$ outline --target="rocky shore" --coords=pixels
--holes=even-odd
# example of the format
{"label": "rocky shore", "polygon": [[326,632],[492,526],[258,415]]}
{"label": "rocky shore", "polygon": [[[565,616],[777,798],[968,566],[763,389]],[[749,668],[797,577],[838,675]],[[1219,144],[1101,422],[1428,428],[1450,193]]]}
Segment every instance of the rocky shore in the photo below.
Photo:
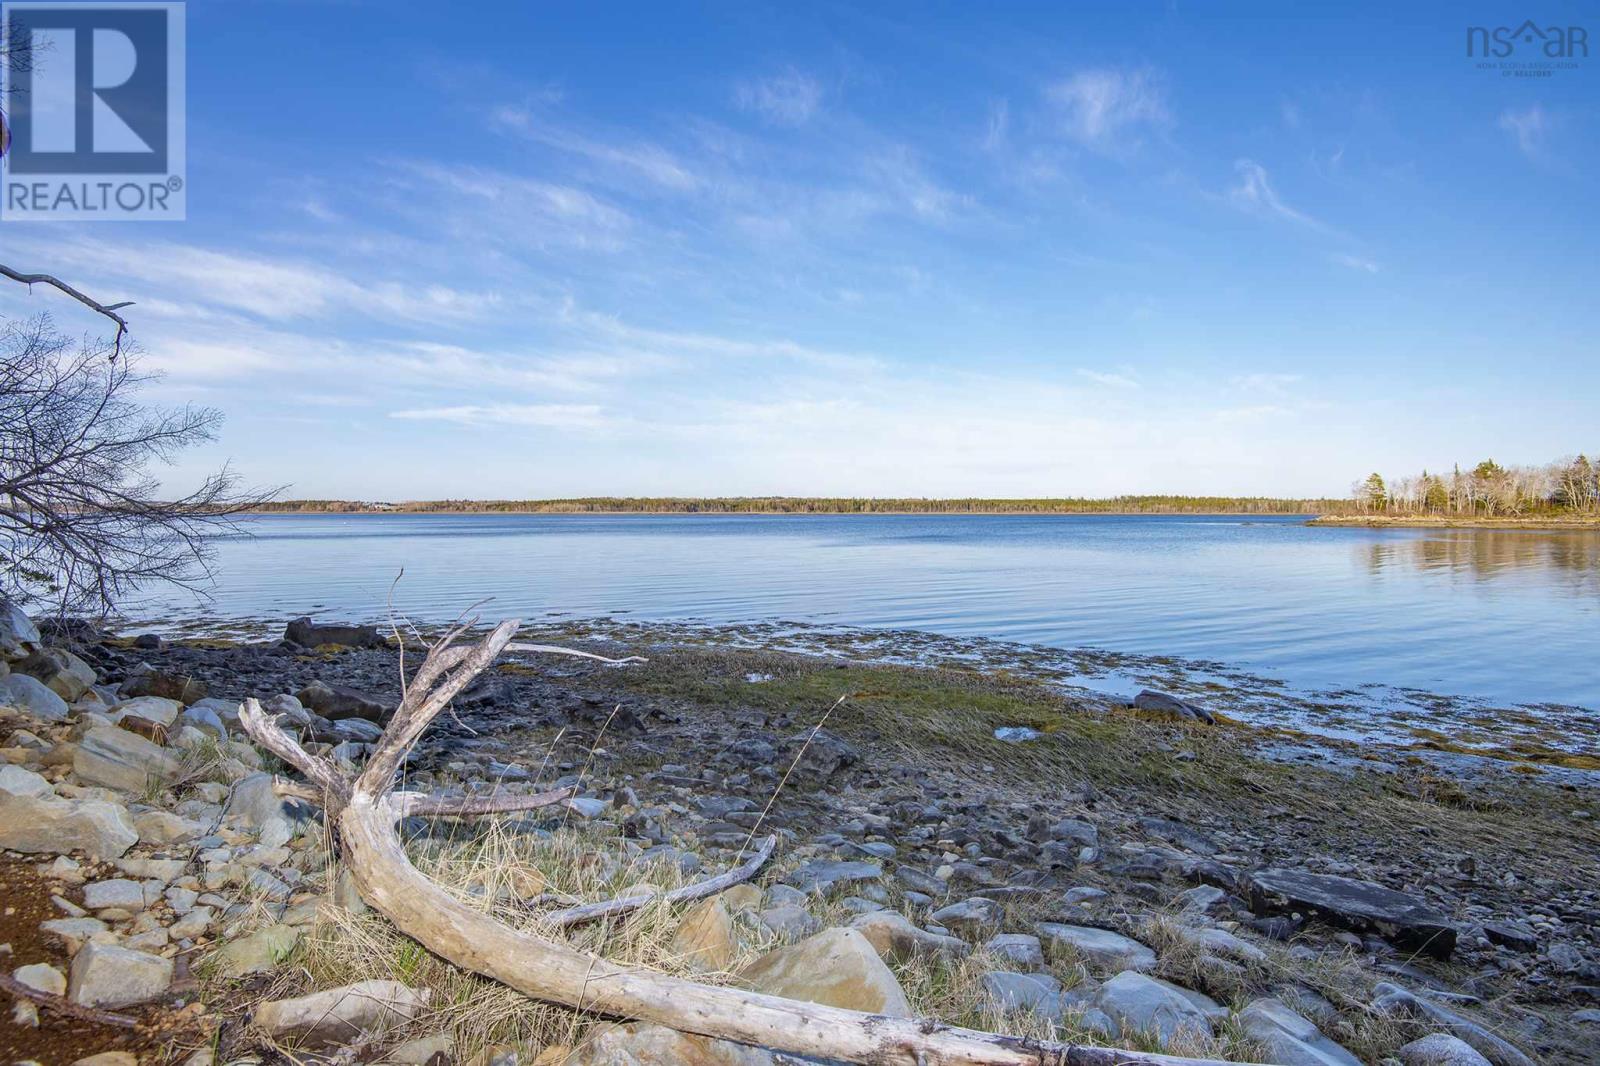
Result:
{"label": "rocky shore", "polygon": [[[1388,753],[1327,768],[1262,760],[1271,731],[1220,720],[1194,697],[1087,702],[1017,677],[741,649],[660,643],[595,649],[648,655],[638,667],[513,656],[456,700],[406,766],[408,788],[503,794],[573,786],[577,797],[559,809],[472,823],[410,818],[404,828],[413,862],[459,897],[531,929],[551,907],[674,886],[738,865],[758,835],[779,834],[778,856],[755,880],[686,906],[649,905],[628,919],[571,932],[573,943],[616,959],[804,1000],[1039,1037],[1234,1061],[1295,1064],[1587,1062],[1600,1044],[1600,795],[1581,785],[1518,775],[1462,782]],[[376,628],[291,622],[281,638],[235,641],[109,635],[85,625],[40,626],[0,603],[0,866],[7,887],[0,965],[12,1007],[0,1020],[0,1054],[49,1066],[248,1062],[548,1064],[774,1064],[784,1055],[535,1004],[427,954],[366,908],[334,860],[317,810],[274,791],[275,764],[239,733],[238,700],[254,695],[295,726],[307,747],[357,767],[401,694],[399,650]]]}

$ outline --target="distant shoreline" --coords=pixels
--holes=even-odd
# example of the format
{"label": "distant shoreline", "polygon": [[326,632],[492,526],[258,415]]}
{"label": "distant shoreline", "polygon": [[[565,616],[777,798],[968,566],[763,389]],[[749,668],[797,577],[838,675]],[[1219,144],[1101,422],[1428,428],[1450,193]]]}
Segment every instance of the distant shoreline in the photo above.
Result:
{"label": "distant shoreline", "polygon": [[1577,516],[1571,517],[1551,516],[1526,518],[1510,517],[1477,517],[1421,515],[1414,516],[1348,515],[1323,515],[1306,522],[1309,526],[1375,528],[1446,528],[1515,530],[1520,529],[1559,530],[1600,530],[1600,516]]}

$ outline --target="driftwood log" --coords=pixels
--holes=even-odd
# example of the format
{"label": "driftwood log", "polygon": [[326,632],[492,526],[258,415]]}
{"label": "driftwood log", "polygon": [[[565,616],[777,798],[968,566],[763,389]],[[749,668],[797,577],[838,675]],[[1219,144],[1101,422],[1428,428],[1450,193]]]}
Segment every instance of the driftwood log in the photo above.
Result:
{"label": "driftwood log", "polygon": [[[707,984],[637,967],[624,967],[561,942],[515,929],[455,898],[416,869],[405,855],[395,824],[406,815],[470,816],[562,803],[566,791],[467,803],[394,790],[396,775],[408,753],[436,715],[510,644],[520,622],[504,621],[478,643],[460,644],[471,623],[459,624],[436,643],[405,688],[404,696],[363,771],[351,781],[329,761],[309,754],[250,698],[243,702],[239,719],[256,742],[302,773],[324,806],[342,857],[364,899],[408,935],[445,960],[498,981],[530,997],[615,1018],[656,1023],[685,1032],[796,1054],[857,1063],[902,1066],[1224,1066],[1220,1061],[1039,1041],[948,1026],[933,1020],[894,1018]],[[649,898],[570,908],[553,927],[575,924],[571,915],[605,917],[645,904]],[[753,860],[731,873],[752,875],[761,863]],[[762,842],[761,861],[771,852],[771,842]]]}

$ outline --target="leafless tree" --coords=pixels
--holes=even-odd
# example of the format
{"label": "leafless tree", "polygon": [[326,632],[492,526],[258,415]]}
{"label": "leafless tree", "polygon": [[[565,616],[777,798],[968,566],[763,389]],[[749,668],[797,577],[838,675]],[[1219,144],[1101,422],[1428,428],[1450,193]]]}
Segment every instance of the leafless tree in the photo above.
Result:
{"label": "leafless tree", "polygon": [[49,598],[63,609],[105,611],[122,593],[156,579],[194,588],[207,572],[211,536],[230,529],[233,517],[271,494],[241,491],[236,477],[226,466],[185,496],[166,500],[151,468],[171,462],[182,450],[211,438],[221,416],[207,407],[164,409],[139,404],[135,395],[152,377],[137,370],[138,352],[119,352],[113,342],[69,339],[44,315],[0,325],[0,593],[21,599]]}

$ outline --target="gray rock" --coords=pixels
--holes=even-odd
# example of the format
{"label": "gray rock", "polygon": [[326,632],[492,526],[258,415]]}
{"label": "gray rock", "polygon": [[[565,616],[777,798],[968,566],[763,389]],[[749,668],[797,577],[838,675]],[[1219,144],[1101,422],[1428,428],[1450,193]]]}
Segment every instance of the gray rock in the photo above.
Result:
{"label": "gray rock", "polygon": [[[16,794],[0,789],[0,848],[27,853],[60,854],[77,851],[97,861],[119,857],[137,842],[138,836],[126,810],[121,805],[102,800],[65,799],[43,792]],[[11,783],[20,788],[37,788],[30,783],[14,776]]]}
{"label": "gray rock", "polygon": [[1375,998],[1372,1005],[1375,1010],[1407,1013],[1442,1027],[1472,1047],[1495,1066],[1534,1066],[1532,1060],[1512,1045],[1482,1026],[1442,1006],[1431,999],[1422,997],[1389,982],[1381,982],[1374,987]]}
{"label": "gray rock", "polygon": [[13,670],[18,673],[32,676],[69,703],[82,697],[96,682],[95,672],[89,665],[75,655],[63,649],[41,649],[13,665]]}
{"label": "gray rock", "polygon": [[224,811],[225,816],[237,818],[243,826],[263,834],[292,828],[297,822],[305,820],[304,808],[281,797],[274,791],[272,774],[256,773],[241,779],[236,783]]}
{"label": "gray rock", "polygon": [[95,726],[78,743],[73,762],[74,771],[82,782],[101,785],[131,793],[142,793],[152,782],[166,783],[176,779],[179,772],[179,763],[160,746],[129,731],[110,726]]}
{"label": "gray rock", "polygon": [[38,629],[19,605],[8,599],[0,598],[0,659],[14,661],[23,658],[42,647],[42,638]]}
{"label": "gray rock", "polygon": [[285,640],[306,647],[315,647],[326,644],[332,644],[352,647],[383,648],[388,646],[388,642],[374,625],[346,625],[313,623],[309,617],[301,617],[290,622],[285,629]]}
{"label": "gray rock", "polygon": [[55,796],[53,786],[41,776],[17,765],[7,764],[0,767],[0,793],[15,797]]}
{"label": "gray rock", "polygon": [[1171,695],[1150,690],[1142,690],[1134,697],[1133,704],[1135,708],[1149,712],[1169,715],[1183,719],[1194,720],[1207,724],[1214,724],[1215,718],[1210,712],[1196,704]]}
{"label": "gray rock", "polygon": [[1285,869],[1264,869],[1250,876],[1251,909],[1262,916],[1292,910],[1312,912],[1333,924],[1359,932],[1375,931],[1393,941],[1398,946],[1446,960],[1453,951],[1458,931],[1448,919],[1420,898],[1373,883],[1340,876]]}
{"label": "gray rock", "polygon": [[75,956],[71,967],[68,998],[81,1006],[119,1008],[147,1002],[165,994],[171,985],[174,967],[171,960],[143,952],[97,943],[91,940]]}
{"label": "gray rock", "polygon": [[1000,904],[993,900],[981,897],[973,897],[944,907],[936,911],[930,916],[933,922],[945,928],[976,932],[982,929],[999,925],[1003,917],[1003,910]]}
{"label": "gray rock", "polygon": [[882,875],[882,868],[879,864],[862,861],[813,860],[804,864],[789,874],[785,881],[790,885],[802,891],[828,894],[837,889],[858,883],[878,880]]}
{"label": "gray rock", "polygon": [[1045,965],[1040,939],[1032,934],[996,934],[984,943],[984,950],[1011,965],[1040,970]]}
{"label": "gray rock", "polygon": [[151,669],[131,676],[119,688],[120,695],[130,698],[149,696],[170,699],[184,705],[194,704],[207,696],[207,687],[205,683],[191,676],[175,674],[160,670]]}
{"label": "gray rock", "polygon": [[1249,1036],[1263,1045],[1273,1062],[1285,1066],[1361,1066],[1360,1060],[1339,1045],[1322,1034],[1314,1024],[1276,998],[1264,998],[1253,1001],[1239,1015],[1240,1025]]}
{"label": "gray rock", "polygon": [[1408,1043],[1398,1050],[1398,1057],[1405,1066],[1491,1066],[1490,1061],[1468,1044],[1450,1034],[1436,1033]]}
{"label": "gray rock", "polygon": [[1051,954],[1068,948],[1097,969],[1108,972],[1153,970],[1158,962],[1155,952],[1147,946],[1133,939],[1109,930],[1047,922],[1035,926]]}
{"label": "gray rock", "polygon": [[840,771],[859,761],[859,754],[850,744],[831,732],[820,730],[806,730],[790,738],[789,745],[799,753],[793,767],[796,772],[823,780],[830,779]]}
{"label": "gray rock", "polygon": [[994,971],[984,975],[982,981],[984,995],[990,1006],[1002,1013],[1029,1013],[1058,1022],[1063,1017],[1064,1009],[1058,981],[1046,974],[1027,974],[1004,971]]}
{"label": "gray rock", "polygon": [[389,715],[390,707],[379,699],[349,687],[340,685],[329,685],[320,681],[314,681],[295,695],[303,706],[330,720],[361,719],[374,723],[382,722]]}
{"label": "gray rock", "polygon": [[0,678],[0,705],[13,706],[39,720],[55,722],[62,721],[68,717],[69,709],[65,700],[36,678],[23,674],[11,674]]}
{"label": "gray rock", "polygon": [[821,924],[810,912],[794,904],[782,903],[760,911],[758,916],[763,925],[775,935],[786,940],[794,940],[817,932]]}
{"label": "gray rock", "polygon": [[174,724],[183,708],[183,704],[177,700],[156,696],[146,695],[124,700],[110,709],[110,717],[115,722],[121,722],[123,718],[130,716],[141,718],[168,727]]}
{"label": "gray rock", "polygon": [[440,1056],[444,1062],[452,1062],[455,1046],[454,1035],[449,1030],[410,1040],[387,1052],[383,1057],[385,1062],[403,1066],[425,1066]]}
{"label": "gray rock", "polygon": [[301,936],[300,930],[288,925],[274,924],[258,930],[246,936],[227,942],[206,958],[205,965],[221,978],[234,979],[257,973],[268,972],[275,968],[293,952]]}
{"label": "gray rock", "polygon": [[910,866],[902,865],[895,870],[894,877],[908,888],[935,898],[943,897],[948,891],[948,884],[929,874]]}
{"label": "gray rock", "polygon": [[83,888],[84,905],[87,909],[95,911],[113,908],[139,912],[152,904],[159,897],[163,886],[151,889],[140,882],[125,878],[118,878],[87,883]]}
{"label": "gray rock", "polygon": [[1080,819],[1069,818],[1057,822],[1049,826],[1047,831],[1051,839],[1065,841],[1082,846],[1094,846],[1098,844],[1098,829],[1094,824]]}
{"label": "gray rock", "polygon": [[85,943],[95,938],[111,937],[110,928],[104,921],[89,917],[76,917],[50,920],[40,924],[40,929],[61,939],[64,943],[69,954],[76,954]]}
{"label": "gray rock", "polygon": [[428,992],[414,990],[397,981],[370,980],[293,999],[265,1002],[256,1007],[252,1021],[275,1039],[295,1041],[307,1048],[321,1048],[354,1043],[368,1036],[409,1022],[426,1008]]}
{"label": "gray rock", "polygon": [[1204,997],[1130,970],[1118,974],[1097,989],[1092,1004],[1117,1023],[1124,1035],[1134,1032],[1154,1033],[1165,1045],[1181,1032],[1195,1038],[1212,1036],[1211,1011],[1203,1005]]}
{"label": "gray rock", "polygon": [[901,962],[916,958],[938,956],[961,957],[970,953],[970,945],[958,938],[935,933],[919,928],[903,915],[895,911],[883,910],[860,915],[850,922],[850,927],[863,934],[884,959]]}
{"label": "gray rock", "polygon": [[38,990],[57,996],[64,996],[67,988],[67,977],[53,966],[41,963],[22,966],[15,970],[12,976],[21,983]]}

